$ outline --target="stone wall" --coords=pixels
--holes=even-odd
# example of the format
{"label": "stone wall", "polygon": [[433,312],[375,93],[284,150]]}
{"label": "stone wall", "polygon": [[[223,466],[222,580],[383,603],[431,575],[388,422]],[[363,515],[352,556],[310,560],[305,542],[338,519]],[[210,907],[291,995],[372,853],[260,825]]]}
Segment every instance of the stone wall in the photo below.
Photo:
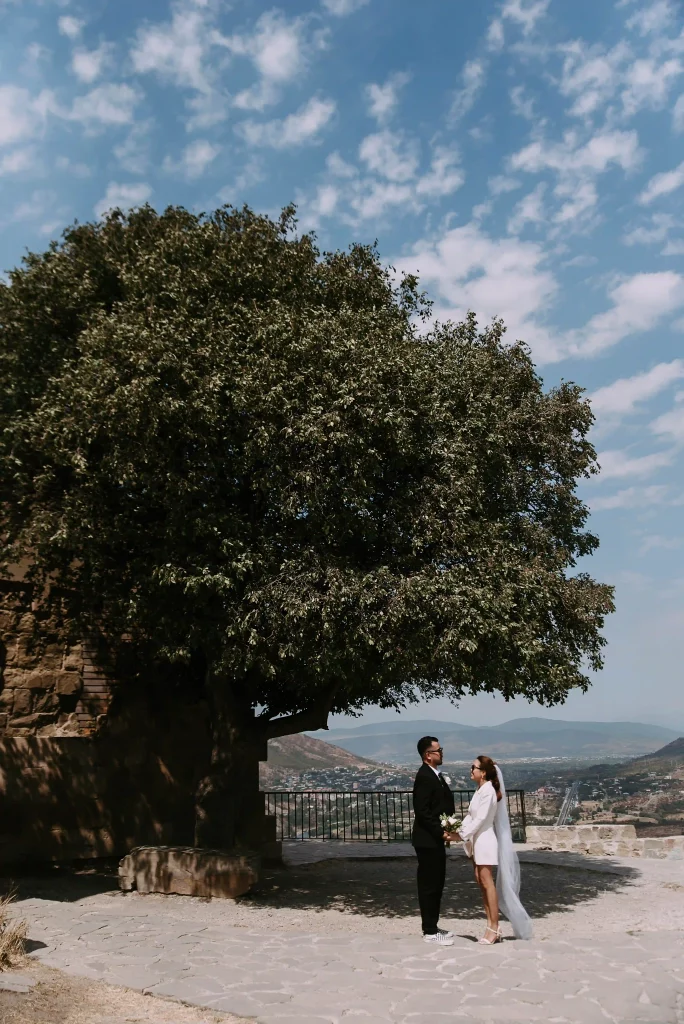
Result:
{"label": "stone wall", "polygon": [[99,663],[96,646],[86,641],[69,646],[59,642],[52,621],[40,619],[29,587],[20,579],[0,582],[0,864],[124,855],[134,846],[144,844],[192,844],[194,828],[194,801],[198,782],[207,769],[210,744],[204,705],[175,699],[156,700],[150,693],[130,693],[115,707],[116,681]]}
{"label": "stone wall", "polygon": [[98,736],[19,736],[0,738],[0,865],[14,865],[34,861],[62,861],[100,857],[123,857],[132,847],[147,844],[192,845],[195,813],[194,801],[197,785],[207,769],[209,744],[206,723],[200,707],[180,706],[163,718],[155,717],[153,708],[139,707],[111,720]]}
{"label": "stone wall", "polygon": [[684,836],[670,836],[659,838],[638,838],[633,825],[578,824],[569,826],[540,826],[528,825],[526,831],[527,844],[536,849],[575,853],[593,856],[637,857],[684,860]]}
{"label": "stone wall", "polygon": [[20,581],[0,581],[0,737],[31,736],[86,736],[94,733],[108,711],[112,694],[112,681],[98,664],[95,646],[91,643],[83,642],[69,647],[58,641],[49,621],[40,624],[40,641],[36,640],[35,628],[37,611],[32,602],[30,590]]}

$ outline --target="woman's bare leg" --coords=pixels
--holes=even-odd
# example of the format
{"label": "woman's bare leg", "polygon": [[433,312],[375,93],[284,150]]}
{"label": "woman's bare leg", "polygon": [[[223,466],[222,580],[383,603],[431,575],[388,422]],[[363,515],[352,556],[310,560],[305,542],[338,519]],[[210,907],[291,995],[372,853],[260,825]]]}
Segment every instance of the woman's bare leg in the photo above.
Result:
{"label": "woman's bare leg", "polygon": [[494,931],[498,931],[499,923],[499,914],[498,899],[491,865],[477,865],[475,869],[476,873],[476,877],[482,891],[487,919],[487,926]]}

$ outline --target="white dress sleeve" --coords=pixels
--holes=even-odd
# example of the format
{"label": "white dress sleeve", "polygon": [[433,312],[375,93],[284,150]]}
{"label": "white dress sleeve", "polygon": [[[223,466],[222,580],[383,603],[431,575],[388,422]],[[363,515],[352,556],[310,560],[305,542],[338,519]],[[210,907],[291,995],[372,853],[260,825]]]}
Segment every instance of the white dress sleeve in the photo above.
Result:
{"label": "white dress sleeve", "polygon": [[497,796],[493,786],[489,783],[477,792],[478,800],[477,805],[471,814],[470,808],[459,830],[459,834],[464,841],[469,839],[473,839],[487,818],[492,807],[497,801]]}

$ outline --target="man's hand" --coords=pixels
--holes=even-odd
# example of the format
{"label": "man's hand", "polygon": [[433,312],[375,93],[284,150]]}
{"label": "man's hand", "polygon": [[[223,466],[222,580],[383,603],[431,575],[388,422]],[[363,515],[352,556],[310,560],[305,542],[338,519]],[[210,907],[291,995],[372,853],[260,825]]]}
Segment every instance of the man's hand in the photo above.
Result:
{"label": "man's hand", "polygon": [[456,842],[460,841],[460,836],[458,832],[446,832],[445,830],[443,838],[447,843]]}

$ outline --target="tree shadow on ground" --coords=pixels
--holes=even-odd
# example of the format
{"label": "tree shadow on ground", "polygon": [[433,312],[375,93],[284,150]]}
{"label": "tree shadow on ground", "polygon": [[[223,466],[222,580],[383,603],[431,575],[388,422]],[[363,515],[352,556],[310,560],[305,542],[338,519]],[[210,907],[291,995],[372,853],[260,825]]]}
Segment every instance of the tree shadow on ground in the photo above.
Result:
{"label": "tree shadow on ground", "polygon": [[[262,908],[312,910],[330,909],[371,917],[395,918],[413,917],[417,914],[416,865],[411,857],[394,860],[333,860],[295,867],[264,869],[258,888],[240,898],[240,903]],[[581,904],[590,902],[605,893],[626,891],[640,874],[637,870],[621,867],[618,874],[578,868],[526,863],[522,868],[521,898],[531,917],[538,919],[553,913],[568,911]],[[482,902],[470,862],[464,859],[449,859],[442,908],[442,918],[467,920],[482,916]]]}
{"label": "tree shadow on ground", "polygon": [[5,868],[0,876],[0,894],[15,892],[17,900],[30,899],[42,899],[63,902],[74,902],[92,896],[119,892],[118,877],[118,860],[106,859],[99,859],[62,865],[49,864],[43,866],[29,865],[22,871],[19,867]]}

